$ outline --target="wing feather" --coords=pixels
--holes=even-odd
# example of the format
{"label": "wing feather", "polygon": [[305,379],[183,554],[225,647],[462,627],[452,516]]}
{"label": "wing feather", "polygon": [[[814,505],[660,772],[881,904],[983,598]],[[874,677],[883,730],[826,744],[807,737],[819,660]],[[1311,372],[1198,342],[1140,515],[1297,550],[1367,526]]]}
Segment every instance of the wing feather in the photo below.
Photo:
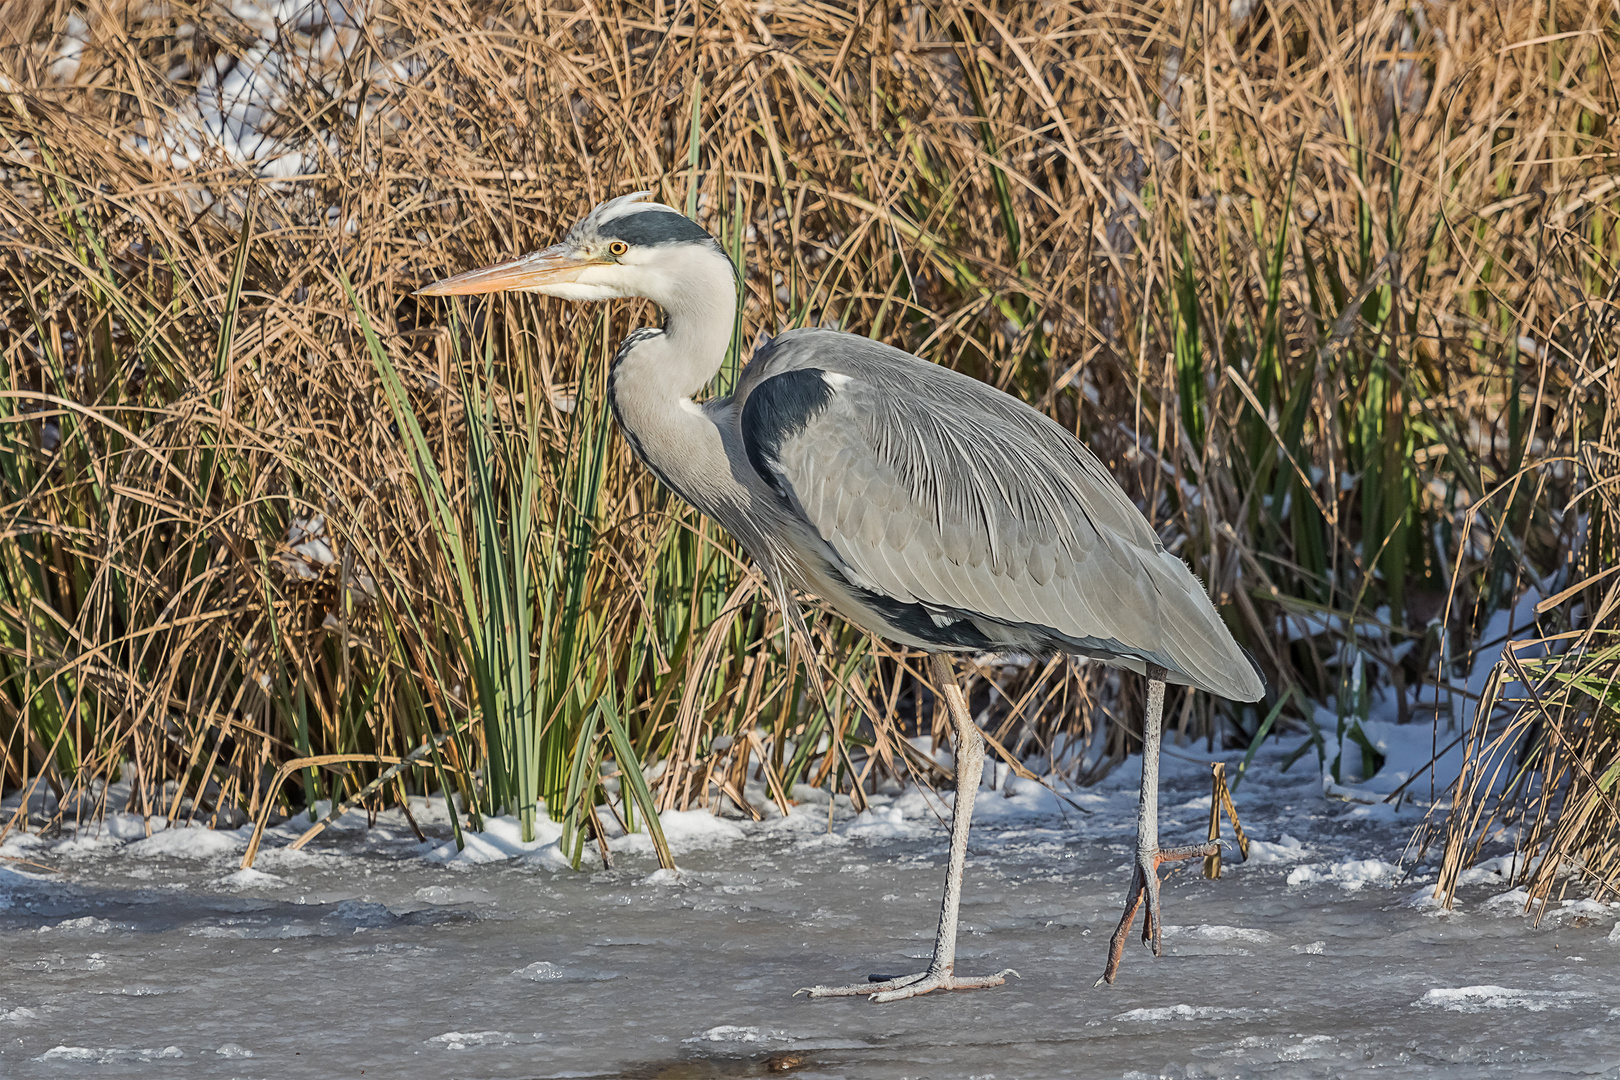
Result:
{"label": "wing feather", "polygon": [[1161,664],[1177,679],[1232,698],[1255,700],[1263,691],[1261,680],[1184,564],[1164,551],[1151,527],[1090,451],[1048,418],[993,388],[861,337],[817,329],[782,335],[746,371],[738,392],[740,435],[763,479],[825,544],[832,568],[853,586],[900,604],[922,604],[936,622],[957,619],[997,628],[1008,643],[1029,642],[1127,662]]}

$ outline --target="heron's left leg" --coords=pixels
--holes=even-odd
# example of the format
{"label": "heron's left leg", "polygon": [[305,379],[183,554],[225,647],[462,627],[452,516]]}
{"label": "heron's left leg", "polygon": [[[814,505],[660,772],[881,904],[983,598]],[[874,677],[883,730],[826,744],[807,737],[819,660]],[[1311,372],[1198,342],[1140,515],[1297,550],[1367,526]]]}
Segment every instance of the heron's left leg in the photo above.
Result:
{"label": "heron's left leg", "polygon": [[1166,862],[1213,854],[1219,849],[1216,842],[1161,849],[1158,845],[1157,809],[1158,793],[1158,768],[1162,735],[1162,711],[1167,671],[1151,663],[1147,668],[1149,691],[1143,734],[1142,780],[1139,801],[1137,840],[1132,881],[1123,916],[1112,938],[1105,972],[1095,985],[1114,982],[1122,959],[1124,945],[1138,909],[1146,899],[1142,941],[1160,956],[1162,924],[1158,867]]}
{"label": "heron's left leg", "polygon": [[956,736],[956,790],[947,878],[932,961],[925,972],[892,978],[875,976],[866,984],[837,987],[815,986],[800,990],[812,997],[868,995],[879,1003],[922,995],[939,989],[952,990],[990,987],[1003,984],[1008,975],[1018,975],[1011,969],[980,977],[958,977],[954,973],[958,913],[973,804],[982,776],[984,745],[948,660],[942,654],[930,654],[930,670],[945,700]]}

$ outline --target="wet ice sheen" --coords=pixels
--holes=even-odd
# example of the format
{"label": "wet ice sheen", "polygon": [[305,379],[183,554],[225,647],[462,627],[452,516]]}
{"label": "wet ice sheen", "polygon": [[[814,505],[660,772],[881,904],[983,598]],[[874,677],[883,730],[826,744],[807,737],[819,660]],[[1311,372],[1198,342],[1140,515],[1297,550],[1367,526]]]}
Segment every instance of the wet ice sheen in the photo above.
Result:
{"label": "wet ice sheen", "polygon": [[[614,837],[615,869],[560,870],[553,836],[528,843],[501,821],[458,854],[432,805],[413,808],[436,839],[420,845],[402,819],[385,813],[373,831],[347,819],[300,853],[285,849],[307,820],[274,829],[253,872],[237,869],[243,834],[157,829],[120,814],[97,832],[46,839],[13,835],[0,852],[52,865],[54,873],[0,861],[0,1075],[7,1077],[328,1077],[337,1076],[760,1077],[771,1060],[807,1077],[1439,1077],[1601,1076],[1620,1062],[1620,938],[1614,905],[1573,898],[1530,920],[1501,863],[1474,877],[1449,915],[1416,902],[1432,890],[1432,869],[1396,864],[1417,816],[1410,808],[1388,820],[1354,816],[1355,805],[1324,798],[1316,774],[1280,775],[1262,758],[1237,796],[1256,857],[1211,883],[1185,868],[1166,883],[1165,958],[1155,962],[1133,941],[1118,984],[1093,990],[1127,882],[1135,800],[1133,764],[1076,797],[1090,815],[1025,786],[981,793],[987,811],[970,847],[959,968],[968,974],[1014,966],[1024,977],[998,989],[876,1007],[859,1000],[808,1001],[790,996],[799,986],[916,969],[928,955],[943,868],[948,797],[913,791],[877,798],[864,816],[840,805],[828,835],[825,799],[792,816],[752,825],[690,812],[665,819],[681,870],[660,871],[641,837]],[[1208,770],[1168,760],[1165,794],[1168,842],[1197,838]]]}
{"label": "wet ice sheen", "polygon": [[1455,988],[1439,988],[1428,990],[1416,1004],[1425,1007],[1436,1007],[1457,1012],[1479,1012],[1495,1009],[1523,1009],[1533,1012],[1570,1008],[1576,1003],[1592,1001],[1597,995],[1583,991],[1521,990],[1492,985],[1483,985]]}

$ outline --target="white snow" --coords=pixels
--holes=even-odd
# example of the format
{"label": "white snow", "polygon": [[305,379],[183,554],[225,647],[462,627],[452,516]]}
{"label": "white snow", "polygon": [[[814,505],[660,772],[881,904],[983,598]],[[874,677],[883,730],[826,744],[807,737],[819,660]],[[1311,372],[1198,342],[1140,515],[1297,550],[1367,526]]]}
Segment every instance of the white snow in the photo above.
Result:
{"label": "white snow", "polygon": [[607,981],[618,977],[618,972],[585,969],[577,967],[570,967],[547,961],[537,961],[521,969],[513,971],[513,975],[528,981],[541,983],[560,982],[586,982]]}
{"label": "white snow", "polygon": [[549,845],[554,845],[562,835],[561,823],[552,822],[541,806],[534,826],[536,840],[523,841],[521,824],[516,817],[484,817],[484,830],[476,831],[464,826],[462,835],[465,847],[458,849],[454,839],[430,847],[422,856],[431,861],[458,864],[462,866],[504,861],[516,857],[534,854]]}
{"label": "white snow", "polygon": [[842,829],[844,835],[873,841],[887,839],[907,840],[929,836],[937,830],[939,819],[924,806],[921,793],[912,788],[906,795],[887,806],[873,806],[856,817]]}
{"label": "white snow", "polygon": [[1253,928],[1206,924],[1193,927],[1166,925],[1163,930],[1163,937],[1167,939],[1186,938],[1184,939],[1220,942],[1237,941],[1255,943],[1266,943],[1273,940],[1274,935],[1266,930]]}
{"label": "white snow", "polygon": [[226,875],[216,881],[220,886],[235,890],[254,888],[268,888],[287,885],[286,879],[254,868],[245,868]]}
{"label": "white snow", "polygon": [[758,1027],[731,1025],[718,1025],[683,1041],[690,1043],[755,1043],[763,1041],[770,1036],[763,1035]]}
{"label": "white snow", "polygon": [[184,1058],[186,1054],[176,1045],[158,1049],[93,1048],[78,1046],[59,1045],[32,1059],[39,1062],[52,1063],[56,1062],[103,1065],[123,1065]]}
{"label": "white snow", "polygon": [[1135,1009],[1113,1016],[1114,1020],[1124,1022],[1158,1023],[1215,1020],[1241,1020],[1254,1018],[1262,1014],[1264,1010],[1237,1008],[1225,1008],[1179,1004],[1174,1006]]}
{"label": "white snow", "polygon": [[431,1037],[427,1042],[451,1051],[460,1051],[478,1047],[505,1046],[517,1041],[517,1036],[512,1032],[488,1031],[470,1032],[453,1031]]}
{"label": "white snow", "polygon": [[1516,852],[1478,861],[1475,865],[1464,870],[1459,877],[1459,884],[1463,885],[1498,884],[1508,882],[1531,869],[1534,864],[1524,853]]}
{"label": "white snow", "polygon": [[1286,832],[1281,834],[1275,842],[1256,840],[1250,840],[1248,857],[1243,865],[1263,866],[1283,863],[1296,862],[1306,857],[1310,849],[1300,840]]}
{"label": "white snow", "polygon": [[1368,885],[1388,882],[1401,872],[1399,866],[1378,858],[1348,859],[1330,864],[1315,863],[1297,867],[1290,871],[1285,881],[1291,886],[1313,884],[1332,883],[1347,891],[1357,891]]}
{"label": "white snow", "polygon": [[1578,1003],[1593,999],[1595,994],[1583,991],[1522,990],[1493,985],[1480,985],[1455,988],[1438,988],[1427,991],[1414,1005],[1421,1007],[1436,1007],[1455,1012],[1475,1013],[1498,1009],[1523,1009],[1533,1012],[1542,1012],[1551,1009],[1567,1009]]}
{"label": "white snow", "polygon": [[[744,838],[744,831],[734,822],[716,816],[706,809],[693,809],[685,811],[666,811],[658,815],[662,832],[672,852],[678,854],[717,845],[724,845]],[[653,850],[652,840],[645,832],[638,832],[617,838],[609,842],[610,849],[615,852],[650,854]]]}
{"label": "white snow", "polygon": [[1444,917],[1455,913],[1463,907],[1463,902],[1455,899],[1451,908],[1447,908],[1444,901],[1436,895],[1432,884],[1419,889],[1409,895],[1405,902],[1406,906],[1414,910],[1438,917]]}
{"label": "white snow", "polygon": [[206,859],[240,853],[246,846],[246,839],[234,832],[209,829],[199,824],[192,827],[167,829],[144,839],[136,840],[126,845],[124,849],[128,854],[143,857],[166,857],[186,859]]}

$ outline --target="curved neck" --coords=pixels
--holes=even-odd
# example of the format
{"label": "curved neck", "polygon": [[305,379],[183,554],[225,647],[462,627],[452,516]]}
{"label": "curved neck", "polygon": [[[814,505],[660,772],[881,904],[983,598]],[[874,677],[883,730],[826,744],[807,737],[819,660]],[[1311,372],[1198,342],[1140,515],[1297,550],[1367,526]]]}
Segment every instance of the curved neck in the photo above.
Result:
{"label": "curved neck", "polygon": [[747,515],[737,509],[747,504],[751,494],[733,477],[732,456],[727,449],[726,399],[698,405],[691,400],[717,373],[725,358],[736,318],[736,278],[728,261],[716,246],[702,258],[687,258],[665,295],[648,295],[664,309],[666,320],[663,330],[641,329],[626,337],[609,377],[609,397],[620,426],[636,456],[670,488],[703,513],[718,520],[747,544],[752,533]]}
{"label": "curved neck", "polygon": [[636,369],[632,376],[641,391],[656,389],[676,399],[692,398],[714,377],[723,364],[730,344],[737,315],[737,289],[735,272],[730,261],[715,245],[698,258],[685,260],[680,281],[664,295],[648,296],[666,312],[662,334],[635,344],[620,360]]}

